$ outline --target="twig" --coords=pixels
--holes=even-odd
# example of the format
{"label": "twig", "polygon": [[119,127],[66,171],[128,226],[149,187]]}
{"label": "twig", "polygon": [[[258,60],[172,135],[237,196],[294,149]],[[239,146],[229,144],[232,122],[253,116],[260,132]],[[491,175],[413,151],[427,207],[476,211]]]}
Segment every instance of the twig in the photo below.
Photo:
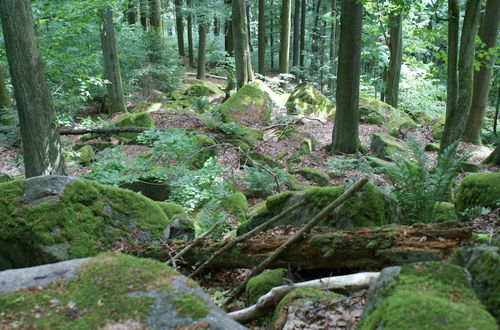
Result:
{"label": "twig", "polygon": [[224,219],[222,219],[215,224],[208,230],[202,235],[193,241],[188,245],[184,248],[172,258],[167,263],[175,266],[175,262],[188,252],[195,246],[200,242],[207,237],[217,229],[224,221]]}
{"label": "twig", "polygon": [[340,196],[327,206],[314,217],[300,230],[277,249],[251,272],[247,277],[233,292],[233,293],[224,304],[225,307],[234,299],[238,297],[244,290],[249,279],[259,274],[275,259],[284,251],[290,247],[294,243],[300,239],[306,234],[333,210],[339,206],[356,192],[363,187],[368,180],[367,178],[363,178],[354,184]]}
{"label": "twig", "polygon": [[233,247],[239,243],[244,241],[250,238],[256,234],[266,229],[271,225],[287,215],[294,210],[306,204],[306,200],[301,200],[283,211],[269,220],[257,227],[247,233],[237,237],[228,243],[216,252],[206,261],[192,273],[189,277],[193,278],[199,274],[207,267],[218,257],[225,252],[229,250]]}

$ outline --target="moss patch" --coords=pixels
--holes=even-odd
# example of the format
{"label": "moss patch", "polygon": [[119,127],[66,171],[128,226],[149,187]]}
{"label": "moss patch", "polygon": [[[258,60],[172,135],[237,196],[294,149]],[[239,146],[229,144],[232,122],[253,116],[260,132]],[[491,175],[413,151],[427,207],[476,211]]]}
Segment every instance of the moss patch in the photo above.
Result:
{"label": "moss patch", "polygon": [[199,295],[192,293],[177,293],[176,297],[172,299],[172,302],[177,311],[180,316],[184,317],[188,317],[194,320],[201,318],[209,314],[209,310],[205,302]]}
{"label": "moss patch", "polygon": [[343,193],[345,186],[336,186],[334,187],[311,187],[304,189],[304,193],[305,193],[304,197],[306,201],[312,205],[321,209],[325,207],[337,198]]}
{"label": "moss patch", "polygon": [[455,208],[458,213],[463,212],[464,210],[478,206],[485,207],[493,207],[500,203],[500,173],[495,173],[491,172],[489,173],[477,173],[466,176],[459,187],[456,195]]}
{"label": "moss patch", "polygon": [[369,98],[365,98],[361,97],[359,102],[359,106],[360,122],[379,125],[381,126],[390,121],[398,118],[406,116],[403,112],[393,107],[388,104],[376,99]]}
{"label": "moss patch", "polygon": [[286,270],[282,268],[278,268],[280,269],[268,270],[250,279],[247,284],[246,288],[246,292],[248,296],[250,304],[255,304],[260,297],[265,294],[269,291],[274,287],[279,286],[283,284],[283,279],[286,273]]}
{"label": "moss patch", "polygon": [[279,213],[283,210],[283,207],[286,202],[294,193],[293,191],[286,191],[284,192],[270,196],[266,199],[265,206],[266,204],[266,210],[270,212],[269,213],[273,215],[277,215]]}
{"label": "moss patch", "polygon": [[146,318],[155,299],[140,294],[130,295],[136,292],[156,291],[170,292],[170,280],[178,274],[169,267],[160,262],[148,259],[140,259],[125,255],[111,254],[103,254],[82,265],[78,271],[78,277],[70,281],[60,281],[49,284],[46,288],[36,290],[26,289],[0,295],[0,309],[4,314],[0,320],[0,326],[8,326],[14,322],[22,319],[23,325],[27,328],[36,327],[44,329],[94,329],[101,328],[107,323],[112,323],[127,320],[139,321]]}
{"label": "moss patch", "polygon": [[458,267],[434,262],[406,265],[401,268],[401,272],[384,288],[376,308],[371,314],[358,325],[359,330],[380,328],[389,329],[497,329],[496,323],[494,319],[484,308],[474,295],[463,269]]}
{"label": "moss patch", "polygon": [[398,136],[403,128],[406,131],[410,131],[416,129],[418,125],[417,124],[416,122],[412,120],[409,116],[402,116],[402,117],[392,120],[386,124],[385,123],[385,127],[389,130],[388,131],[391,136]]}
{"label": "moss patch", "polygon": [[[151,128],[155,127],[155,123],[152,117],[147,113],[128,113],[119,117],[112,121],[112,125],[118,127],[126,127],[131,126]],[[119,133],[118,136],[127,139],[135,139],[139,133]]]}
{"label": "moss patch", "polygon": [[246,214],[248,210],[248,203],[246,198],[244,194],[240,192],[239,192],[226,196],[221,199],[222,208],[235,217],[239,224],[246,220]]}
{"label": "moss patch", "polygon": [[182,206],[178,204],[166,202],[157,202],[157,203],[169,219],[172,219],[177,216],[183,216],[187,215],[187,214]]}
{"label": "moss patch", "polygon": [[0,224],[0,236],[7,241],[14,242],[26,249],[26,253],[36,259],[39,254],[46,255],[39,260],[33,261],[29,265],[61,260],[44,259],[50,257],[41,252],[44,248],[68,243],[67,254],[69,258],[77,258],[91,256],[110,248],[113,244],[122,239],[145,243],[149,240],[162,237],[163,230],[169,223],[168,218],[156,203],[136,193],[123,189],[106,186],[87,180],[77,181],[67,186],[59,198],[47,201],[35,206],[26,206],[21,204],[24,180],[17,180],[0,185],[0,213],[4,220]]}
{"label": "moss patch", "polygon": [[322,171],[316,169],[308,168],[303,168],[295,171],[293,172],[304,177],[305,179],[310,180],[322,186],[328,186],[330,182],[330,178],[328,174]]}
{"label": "moss patch", "polygon": [[193,165],[197,168],[202,168],[207,160],[211,157],[215,156],[217,143],[213,139],[203,134],[198,134],[193,137],[198,149],[199,150],[191,161]]}
{"label": "moss patch", "polygon": [[322,93],[310,84],[299,84],[291,94],[286,103],[286,107],[289,114],[324,114],[330,117],[333,117],[335,113],[335,108],[330,100]]}
{"label": "moss patch", "polygon": [[391,156],[396,153],[406,152],[407,148],[404,142],[393,137],[386,133],[380,132],[373,134],[370,148],[374,155],[385,160],[391,160]]}

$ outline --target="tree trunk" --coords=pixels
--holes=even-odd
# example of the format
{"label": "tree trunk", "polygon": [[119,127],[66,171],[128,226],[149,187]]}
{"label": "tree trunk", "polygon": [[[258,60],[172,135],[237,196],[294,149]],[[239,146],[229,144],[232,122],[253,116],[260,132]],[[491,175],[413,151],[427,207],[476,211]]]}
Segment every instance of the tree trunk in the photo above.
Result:
{"label": "tree trunk", "polygon": [[109,101],[109,113],[126,112],[123,90],[119,59],[117,51],[113,18],[113,11],[109,8],[104,9],[100,9],[99,13],[101,21],[101,41],[104,63],[105,78],[111,83],[107,84],[107,89]]}
{"label": "tree trunk", "polygon": [[238,89],[254,79],[251,64],[247,30],[247,24],[245,0],[232,0],[232,14],[233,32],[234,50],[235,56],[236,78],[237,87]]}
{"label": "tree trunk", "polygon": [[401,72],[403,49],[403,34],[402,27],[403,25],[401,12],[391,12],[389,15],[389,43],[390,59],[386,77],[385,94],[384,101],[396,108],[398,107],[398,101],[399,87]]}
{"label": "tree trunk", "polygon": [[129,25],[135,25],[136,23],[136,18],[137,16],[135,2],[137,1],[132,0],[128,0],[126,14],[125,12],[125,16]]}
{"label": "tree trunk", "polygon": [[199,37],[198,58],[197,75],[197,79],[204,80],[206,74],[205,69],[206,49],[207,27],[204,23],[203,23],[199,25]]}
{"label": "tree trunk", "polygon": [[[193,38],[193,16],[190,12],[187,18],[187,26],[188,32],[187,30],[188,44],[188,49],[189,65],[194,68],[194,59]],[[192,10],[192,0],[187,0],[187,4],[189,9]]]}
{"label": "tree trunk", "polygon": [[271,0],[270,11],[270,53],[271,63],[271,67],[273,70],[275,65],[274,60],[274,13],[273,7],[274,3],[274,0]]}
{"label": "tree trunk", "polygon": [[151,7],[150,22],[151,26],[155,31],[160,41],[163,39],[162,13],[161,4],[161,0],[150,0],[150,9]]}
{"label": "tree trunk", "polygon": [[180,56],[185,56],[184,39],[184,26],[182,14],[182,9],[183,1],[181,0],[175,0],[174,5],[175,5],[176,23],[177,38],[178,46],[178,51]]}
{"label": "tree trunk", "polygon": [[[233,25],[232,18],[230,18],[226,21],[225,26],[225,49],[227,53],[230,57],[234,55],[234,51],[233,30]],[[232,0],[225,0],[225,4],[229,6],[232,6]]]}
{"label": "tree trunk", "polygon": [[280,73],[285,74],[289,72],[289,63],[290,41],[291,19],[291,0],[282,0],[281,18],[280,51]]}
{"label": "tree trunk", "polygon": [[5,45],[19,116],[26,178],[42,175],[65,175],[65,167],[58,133],[55,121],[55,115],[50,93],[47,86],[36,39],[32,15],[31,0],[5,1],[1,0],[0,5],[0,11]]}
{"label": "tree trunk", "polygon": [[331,13],[333,20],[331,24],[330,50],[330,77],[329,86],[331,90],[335,90],[336,80],[336,70],[337,48],[337,31],[339,26],[337,16],[337,0],[332,0],[332,9]]}
{"label": "tree trunk", "polygon": [[484,163],[493,166],[500,166],[500,142],[499,142],[494,150],[484,161]]}
{"label": "tree trunk", "polygon": [[149,21],[148,16],[149,18],[148,11],[149,13],[148,4],[148,0],[140,0],[139,5],[140,3],[140,17],[141,25],[145,31],[148,29]]}
{"label": "tree trunk", "polygon": [[14,120],[5,112],[5,108],[11,108],[12,106],[9,94],[6,85],[6,77],[3,66],[0,66],[0,126],[10,126],[15,124]]}
{"label": "tree trunk", "polygon": [[[491,67],[494,62],[494,54],[483,59],[477,56],[476,59],[481,65],[479,71],[475,71],[474,76],[474,80],[472,102],[468,119],[463,138],[464,141],[476,144],[481,144],[481,140],[480,135],[488,99],[491,75]],[[496,0],[488,0],[482,24],[478,34],[484,46],[479,48],[481,52],[488,52],[495,47],[497,38],[500,19],[500,1]]]}
{"label": "tree trunk", "polygon": [[299,63],[300,55],[300,51],[299,53],[300,48],[299,44],[300,30],[300,10],[301,0],[295,0],[294,8],[293,25],[294,29],[293,30],[293,49],[292,66],[297,67]]}
{"label": "tree trunk", "polygon": [[467,2],[460,44],[460,52],[458,60],[458,96],[455,105],[447,115],[440,147],[440,154],[453,143],[459,140],[462,136],[464,131],[472,101],[473,75],[473,65],[475,45],[475,41],[478,29],[481,4],[481,0],[469,0]]}
{"label": "tree trunk", "polygon": [[340,42],[339,46],[338,81],[336,93],[337,108],[334,125],[331,152],[349,153],[353,153],[357,152],[359,145],[358,129],[359,115],[358,111],[359,103],[359,87],[361,56],[361,38],[362,28],[363,6],[358,1],[342,0]]}
{"label": "tree trunk", "polygon": [[[428,261],[445,260],[454,250],[460,246],[460,242],[471,238],[471,229],[465,226],[449,223],[427,225],[379,227],[345,230],[333,230],[322,229],[321,234],[315,233],[309,234],[285,251],[267,267],[272,268],[282,267],[305,270],[316,270],[327,269],[355,271],[379,270],[385,267],[420,261]],[[272,253],[290,238],[293,234],[277,235],[271,230],[235,246],[210,263],[209,268],[213,269],[232,268],[253,268],[269,257]],[[190,253],[184,256],[184,262],[190,265],[201,264],[220,248],[220,240],[207,239],[192,249]],[[171,250],[160,252],[152,249],[144,254],[147,256],[166,261],[170,258]],[[139,254],[143,251],[143,247],[139,247],[138,252],[128,251],[126,253]],[[174,249],[181,251],[183,246],[170,245]]]}
{"label": "tree trunk", "polygon": [[266,30],[265,29],[265,0],[259,0],[259,6],[258,29],[258,71],[261,75],[265,73],[265,53],[266,49],[265,45],[266,41],[265,34]]}
{"label": "tree trunk", "polygon": [[315,16],[314,23],[312,31],[311,57],[310,73],[312,77],[317,74],[318,69],[317,60],[318,62],[319,44],[320,40],[319,23],[321,4],[322,2],[321,0],[317,0],[315,11]]}
{"label": "tree trunk", "polygon": [[300,57],[299,64],[302,69],[304,67],[305,55],[305,42],[306,22],[306,13],[307,9],[306,4],[306,0],[302,0],[301,11],[301,21],[300,42]]}
{"label": "tree trunk", "polygon": [[214,36],[216,36],[220,35],[220,21],[218,17],[215,17],[214,20],[214,28],[213,33],[214,31]]}
{"label": "tree trunk", "polygon": [[249,46],[249,50],[251,54],[253,52],[253,48],[251,40],[251,36],[250,19],[250,5],[247,4],[245,7],[246,12],[247,30],[248,40]]}

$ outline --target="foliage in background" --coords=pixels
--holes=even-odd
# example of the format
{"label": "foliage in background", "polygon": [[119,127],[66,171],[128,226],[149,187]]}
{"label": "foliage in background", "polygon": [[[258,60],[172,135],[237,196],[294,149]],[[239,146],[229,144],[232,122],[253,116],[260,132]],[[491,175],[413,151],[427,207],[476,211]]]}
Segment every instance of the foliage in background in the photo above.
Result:
{"label": "foliage in background", "polygon": [[401,208],[403,222],[407,224],[432,222],[436,207],[436,203],[446,201],[450,201],[452,185],[453,181],[460,171],[462,163],[466,160],[465,156],[455,159],[456,148],[458,144],[456,143],[447,148],[438,158],[437,164],[434,168],[430,168],[428,164],[428,158],[421,144],[414,137],[408,136],[408,145],[411,151],[411,155],[401,155],[397,156],[394,164],[388,165],[387,169],[387,177],[393,186],[393,193]]}
{"label": "foliage in background", "polygon": [[328,158],[327,162],[328,168],[332,171],[334,176],[340,177],[344,175],[346,171],[354,170],[358,170],[364,173],[369,174],[373,174],[377,171],[375,171],[364,158],[346,158],[339,156]]}
{"label": "foliage in background", "polygon": [[269,195],[274,191],[278,189],[278,185],[287,183],[288,181],[286,174],[282,169],[276,167],[272,168],[267,165],[261,166],[250,166],[244,165],[243,170],[238,173],[238,178],[243,181],[245,190],[246,188],[253,196],[265,196]]}

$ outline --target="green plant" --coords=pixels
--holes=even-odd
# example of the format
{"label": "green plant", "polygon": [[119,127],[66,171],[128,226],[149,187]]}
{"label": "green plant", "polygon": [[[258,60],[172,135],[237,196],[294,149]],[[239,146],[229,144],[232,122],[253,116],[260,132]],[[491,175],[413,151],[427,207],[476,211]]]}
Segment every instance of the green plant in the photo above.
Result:
{"label": "green plant", "polygon": [[211,228],[217,223],[222,221],[222,224],[211,234],[214,235],[221,234],[227,231],[229,228],[226,223],[227,213],[221,210],[221,203],[220,199],[213,199],[205,204],[198,213],[195,218],[194,227],[196,236],[199,236],[206,232]]}
{"label": "green plant", "polygon": [[203,113],[210,112],[213,110],[213,106],[209,100],[207,98],[203,97],[194,97],[189,100],[189,102],[198,113]]}
{"label": "green plant", "polygon": [[20,140],[20,133],[18,113],[14,108],[3,108],[0,112],[0,142],[1,142],[8,146],[12,146]]}
{"label": "green plant", "polygon": [[367,174],[373,174],[375,171],[368,163],[365,159],[355,158],[346,158],[338,156],[327,159],[327,164],[329,169],[333,171],[333,175],[338,176],[343,176],[346,171],[353,170],[359,170]]}
{"label": "green plant", "polygon": [[288,181],[286,174],[281,168],[272,168],[266,165],[264,166],[258,166],[254,167],[245,165],[242,171],[238,173],[238,178],[242,180],[246,189],[254,195],[261,196],[265,196],[270,194],[274,191],[278,189],[278,185],[287,183]]}
{"label": "green plant", "polygon": [[437,202],[448,201],[450,200],[453,179],[457,176],[466,157],[455,158],[456,149],[458,144],[454,143],[443,152],[438,158],[437,166],[432,169],[428,166],[428,158],[421,144],[414,138],[410,136],[408,139],[408,145],[411,151],[411,155],[397,155],[394,165],[387,165],[387,177],[393,186],[393,193],[401,209],[403,222],[409,224],[420,222],[432,222]]}

